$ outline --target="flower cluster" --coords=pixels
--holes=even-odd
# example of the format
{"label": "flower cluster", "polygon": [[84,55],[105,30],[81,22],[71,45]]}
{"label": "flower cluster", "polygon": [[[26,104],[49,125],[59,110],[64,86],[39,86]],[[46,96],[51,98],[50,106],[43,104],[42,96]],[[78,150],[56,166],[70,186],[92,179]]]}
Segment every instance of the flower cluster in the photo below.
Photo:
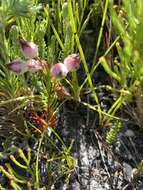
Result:
{"label": "flower cluster", "polygon": [[44,65],[38,57],[38,47],[35,43],[31,42],[28,42],[22,39],[20,39],[19,42],[20,48],[22,53],[26,59],[26,61],[19,59],[17,59],[6,65],[8,69],[19,74],[22,74],[28,71],[33,72],[40,71],[38,70],[43,70],[44,66]]}
{"label": "flower cluster", "polygon": [[78,54],[72,54],[70,55],[69,55],[65,58],[63,63],[58,63],[52,66],[51,69],[51,75],[55,78],[65,78],[67,76],[68,72],[72,72],[77,70],[79,68],[80,58]]}
{"label": "flower cluster", "polygon": [[[20,38],[19,43],[21,51],[24,56],[26,60],[17,59],[6,65],[8,69],[19,74],[22,74],[28,71],[33,72],[34,72],[45,69],[46,63],[42,61],[38,58],[38,47],[35,43],[26,41]],[[63,63],[58,63],[52,66],[50,70],[51,76],[54,78],[59,78],[61,79],[66,77],[69,72],[71,72],[76,71],[79,67],[80,58],[78,54],[70,54],[72,55],[68,55],[64,60]]]}

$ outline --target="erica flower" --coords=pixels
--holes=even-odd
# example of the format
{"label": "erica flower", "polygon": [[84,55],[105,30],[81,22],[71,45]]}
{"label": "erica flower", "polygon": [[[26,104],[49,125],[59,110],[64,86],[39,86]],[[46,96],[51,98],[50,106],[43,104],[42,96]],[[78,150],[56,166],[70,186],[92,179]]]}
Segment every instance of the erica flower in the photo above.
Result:
{"label": "erica flower", "polygon": [[66,97],[70,97],[71,95],[68,91],[61,83],[57,83],[57,85],[55,87],[55,91],[59,99],[62,100]]}
{"label": "erica flower", "polygon": [[28,71],[33,72],[40,71],[38,70],[43,70],[45,66],[45,65],[41,60],[37,59],[29,59],[27,62]]}
{"label": "erica flower", "polygon": [[58,63],[52,66],[50,71],[52,76],[55,78],[63,78],[67,76],[68,71],[66,67],[63,63]]}
{"label": "erica flower", "polygon": [[80,56],[77,54],[72,54],[68,56],[64,59],[64,64],[68,70],[68,72],[71,72],[77,70],[79,68]]}
{"label": "erica flower", "polygon": [[8,64],[7,63],[7,68],[10,70],[19,74],[22,74],[28,71],[32,72],[36,72],[37,71],[42,70],[46,67],[46,63],[38,59],[37,60],[35,59],[30,59],[27,61],[25,61],[18,59],[16,60],[15,60],[12,62]]}
{"label": "erica flower", "polygon": [[22,74],[28,71],[28,67],[26,63],[27,62],[25,62],[20,59],[17,59],[15,60],[10,63],[6,65],[8,69],[12,71],[17,73]]}
{"label": "erica flower", "polygon": [[38,57],[38,46],[34,43],[32,42],[28,42],[22,39],[19,40],[19,41],[21,48],[21,50],[23,54],[25,57],[30,59]]}

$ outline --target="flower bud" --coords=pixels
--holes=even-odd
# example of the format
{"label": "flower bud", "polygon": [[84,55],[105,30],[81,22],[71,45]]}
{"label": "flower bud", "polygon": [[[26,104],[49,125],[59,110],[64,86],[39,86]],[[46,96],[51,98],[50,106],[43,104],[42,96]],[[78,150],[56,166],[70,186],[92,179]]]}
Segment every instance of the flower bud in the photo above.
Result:
{"label": "flower bud", "polygon": [[10,63],[6,65],[8,69],[19,74],[22,74],[28,71],[28,69],[27,64],[23,61],[19,59],[17,59],[15,60]]}
{"label": "flower bud", "polygon": [[41,61],[37,59],[38,60],[34,59],[29,59],[26,64],[27,64],[28,70],[28,71],[33,72],[40,71],[38,70],[43,70],[45,66],[42,62],[43,61]]}
{"label": "flower bud", "polygon": [[67,76],[68,71],[66,67],[63,63],[58,63],[52,66],[50,71],[52,76],[55,78],[63,78]]}
{"label": "flower bud", "polygon": [[59,99],[62,100],[66,97],[70,97],[72,95],[68,92],[67,88],[66,88],[60,83],[56,83],[58,84],[54,87],[56,88],[54,89]]}
{"label": "flower bud", "polygon": [[80,56],[77,54],[72,54],[68,56],[64,59],[64,64],[67,68],[69,73],[70,72],[75,71],[79,68]]}
{"label": "flower bud", "polygon": [[19,40],[19,41],[21,48],[21,50],[23,54],[25,57],[30,59],[38,57],[38,46],[34,43],[32,42],[28,42],[22,39]]}

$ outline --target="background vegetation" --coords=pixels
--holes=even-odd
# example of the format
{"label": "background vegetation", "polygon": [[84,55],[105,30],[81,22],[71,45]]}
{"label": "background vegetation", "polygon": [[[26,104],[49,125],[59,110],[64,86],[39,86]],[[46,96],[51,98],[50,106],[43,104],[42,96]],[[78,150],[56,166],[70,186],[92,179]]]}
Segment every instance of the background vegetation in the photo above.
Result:
{"label": "background vegetation", "polygon": [[[31,1],[25,0],[1,0],[0,3],[0,103],[0,139],[1,143],[0,148],[0,169],[1,173],[0,184],[0,189],[13,189],[17,190],[28,189],[50,189],[58,180],[65,176],[68,184],[71,175],[75,168],[76,164],[76,160],[71,154],[73,141],[68,147],[58,133],[59,126],[58,119],[60,113],[61,107],[67,102],[76,106],[83,105],[96,112],[98,117],[96,125],[97,131],[102,134],[105,140],[109,144],[114,143],[123,125],[131,124],[138,127],[142,132],[143,118],[143,113],[142,109],[143,101],[142,91],[143,69],[142,61],[143,55],[142,51],[143,31],[143,3],[139,0],[119,1],[107,0],[103,1],[97,0],[92,1],[86,0],[76,0],[41,1],[35,0]],[[81,59],[80,68],[77,72],[70,73],[65,79],[53,79],[48,68],[34,73],[28,72],[21,75],[9,71],[6,65],[15,59],[19,58],[24,59],[19,47],[18,40],[21,38],[33,42],[38,45],[39,53],[39,59],[47,64],[47,68],[59,62],[63,62],[64,58],[69,55],[75,53],[79,54]],[[90,96],[90,101],[85,101],[88,93]],[[102,98],[100,91],[105,92]]]}

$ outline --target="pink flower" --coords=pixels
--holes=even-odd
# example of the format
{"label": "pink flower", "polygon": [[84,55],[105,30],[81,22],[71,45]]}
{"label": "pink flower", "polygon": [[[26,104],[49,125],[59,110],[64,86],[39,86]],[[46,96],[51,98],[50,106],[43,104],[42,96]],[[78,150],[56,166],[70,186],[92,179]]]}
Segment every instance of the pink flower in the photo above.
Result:
{"label": "pink flower", "polygon": [[34,59],[29,59],[26,64],[27,64],[28,70],[28,71],[33,72],[40,71],[38,70],[43,70],[46,65],[41,61],[37,59],[38,60]]}
{"label": "pink flower", "polygon": [[22,39],[19,40],[19,41],[21,48],[21,50],[23,54],[25,57],[30,59],[38,57],[38,46],[34,43],[32,42],[28,42]]}
{"label": "pink flower", "polygon": [[58,63],[52,66],[50,71],[52,76],[55,78],[65,78],[67,75],[68,71],[66,67],[63,63]]}
{"label": "pink flower", "polygon": [[15,60],[10,63],[6,65],[8,69],[19,74],[22,74],[28,71],[28,68],[26,62],[25,62],[20,59],[17,59]]}
{"label": "pink flower", "polygon": [[33,59],[29,59],[29,60],[25,62],[19,59],[18,59],[16,60],[15,60],[12,62],[6,65],[8,69],[19,74],[22,74],[28,71],[31,72],[35,72],[40,70],[44,70],[42,69],[46,68],[46,63],[40,60]]}
{"label": "pink flower", "polygon": [[64,59],[64,64],[67,68],[69,72],[75,71],[79,68],[80,64],[79,66],[80,59],[80,56],[77,54],[72,54],[68,56]]}

